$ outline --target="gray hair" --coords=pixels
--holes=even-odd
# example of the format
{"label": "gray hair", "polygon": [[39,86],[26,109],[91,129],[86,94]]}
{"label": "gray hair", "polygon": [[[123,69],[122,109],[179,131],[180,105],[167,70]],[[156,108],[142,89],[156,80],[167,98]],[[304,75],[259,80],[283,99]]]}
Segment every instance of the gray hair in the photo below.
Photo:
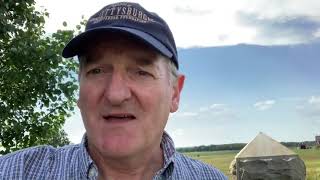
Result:
{"label": "gray hair", "polygon": [[178,78],[179,73],[177,68],[173,61],[167,58],[166,57],[168,64],[167,62],[168,66],[168,70],[170,75],[170,78],[171,82],[175,82]]}

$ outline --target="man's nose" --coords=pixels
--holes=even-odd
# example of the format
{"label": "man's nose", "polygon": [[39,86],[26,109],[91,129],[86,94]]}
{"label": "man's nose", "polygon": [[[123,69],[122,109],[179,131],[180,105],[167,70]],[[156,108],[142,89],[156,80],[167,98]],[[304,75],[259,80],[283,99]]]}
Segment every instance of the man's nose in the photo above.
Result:
{"label": "man's nose", "polygon": [[124,101],[128,100],[131,96],[131,92],[126,79],[127,79],[122,73],[118,72],[113,72],[110,80],[107,82],[108,84],[106,88],[105,95],[108,101],[111,105],[121,105]]}

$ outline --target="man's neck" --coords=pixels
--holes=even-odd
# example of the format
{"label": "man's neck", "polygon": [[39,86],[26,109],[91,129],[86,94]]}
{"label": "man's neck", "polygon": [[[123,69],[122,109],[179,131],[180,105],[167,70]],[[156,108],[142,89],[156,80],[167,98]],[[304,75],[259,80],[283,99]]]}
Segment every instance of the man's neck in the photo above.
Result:
{"label": "man's neck", "polygon": [[109,158],[104,156],[97,151],[93,148],[89,148],[89,153],[91,157],[97,166],[98,167],[99,175],[98,179],[100,180],[104,179],[113,180],[124,180],[128,179],[132,180],[151,179],[156,173],[156,172],[162,168],[164,159],[163,152],[160,145],[152,150],[130,158],[126,157],[122,158]]}

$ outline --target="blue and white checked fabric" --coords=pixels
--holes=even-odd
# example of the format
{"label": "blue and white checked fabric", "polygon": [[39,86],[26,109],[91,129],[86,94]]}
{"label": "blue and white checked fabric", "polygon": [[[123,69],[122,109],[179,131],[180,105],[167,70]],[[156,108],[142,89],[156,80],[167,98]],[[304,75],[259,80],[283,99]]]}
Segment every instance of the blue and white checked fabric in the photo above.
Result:
{"label": "blue and white checked fabric", "polygon": [[[86,138],[85,135],[81,144],[65,146],[66,147],[56,148],[49,146],[39,146],[26,149],[9,154],[0,157],[0,180],[23,180],[27,179],[38,180],[52,180],[57,179],[61,180],[86,179],[93,180],[97,179],[98,172],[96,166],[86,150]],[[152,180],[225,180],[228,178],[219,171],[213,167],[196,160],[191,159],[182,154],[175,151],[174,145],[172,140],[167,133],[164,133],[161,144],[164,154],[164,167],[156,173]]]}

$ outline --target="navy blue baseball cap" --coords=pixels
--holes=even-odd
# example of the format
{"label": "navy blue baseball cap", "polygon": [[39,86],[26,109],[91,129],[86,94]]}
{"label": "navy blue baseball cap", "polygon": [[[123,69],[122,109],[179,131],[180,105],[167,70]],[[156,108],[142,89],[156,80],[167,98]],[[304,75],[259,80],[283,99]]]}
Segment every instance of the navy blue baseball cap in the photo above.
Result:
{"label": "navy blue baseball cap", "polygon": [[63,50],[62,55],[64,58],[68,58],[82,54],[85,48],[84,48],[96,34],[108,36],[108,32],[113,32],[117,31],[127,33],[141,40],[152,47],[157,51],[174,62],[175,66],[179,68],[178,62],[176,45],[171,30],[165,21],[155,13],[147,11],[140,4],[128,2],[121,2],[112,4],[106,6],[89,18],[84,32],[75,37],[67,44]]}

